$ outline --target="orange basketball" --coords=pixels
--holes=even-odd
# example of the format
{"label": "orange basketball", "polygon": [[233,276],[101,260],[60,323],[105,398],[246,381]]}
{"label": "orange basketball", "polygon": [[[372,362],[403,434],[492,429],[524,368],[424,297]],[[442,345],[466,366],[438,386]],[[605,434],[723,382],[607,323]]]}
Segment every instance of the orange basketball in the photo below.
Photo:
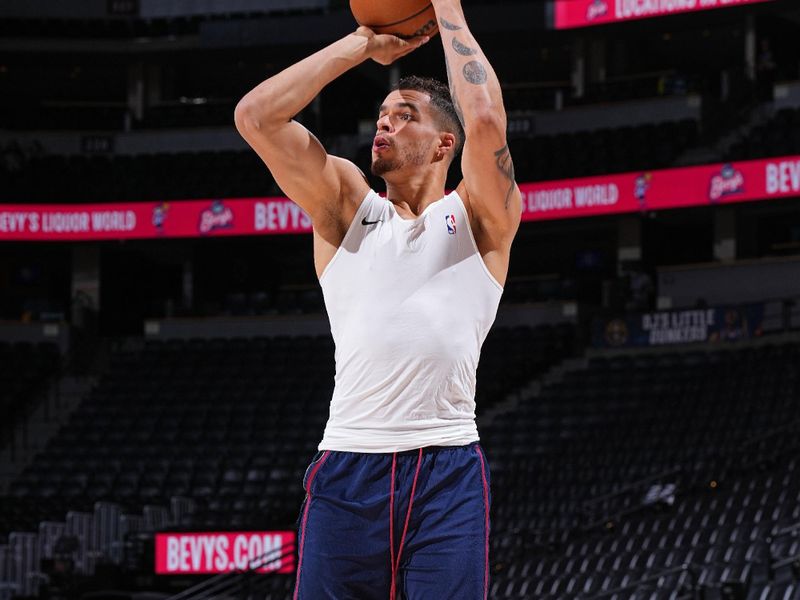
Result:
{"label": "orange basketball", "polygon": [[377,33],[386,34],[392,34],[402,38],[408,38],[423,35],[433,36],[438,32],[438,28],[434,9],[431,2],[427,0],[350,0],[350,8],[357,22],[361,25],[367,26]]}

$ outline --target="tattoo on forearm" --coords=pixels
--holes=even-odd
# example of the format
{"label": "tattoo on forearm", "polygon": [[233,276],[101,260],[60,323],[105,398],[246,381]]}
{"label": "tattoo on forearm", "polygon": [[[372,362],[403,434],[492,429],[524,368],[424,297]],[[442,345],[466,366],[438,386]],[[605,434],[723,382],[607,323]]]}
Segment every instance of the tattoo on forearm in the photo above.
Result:
{"label": "tattoo on forearm", "polygon": [[451,23],[445,19],[444,18],[440,18],[440,23],[442,26],[444,28],[451,31],[454,31],[462,29],[462,27],[458,25]]}
{"label": "tattoo on forearm", "polygon": [[455,38],[453,38],[452,43],[453,49],[459,54],[464,56],[468,56],[476,54],[477,50],[469,47],[465,45],[460,42]]}
{"label": "tattoo on forearm", "polygon": [[449,86],[451,97],[455,111],[460,122],[463,128],[464,126],[464,119],[463,115],[457,96],[453,78],[451,72],[449,61],[445,54],[445,62],[446,70]]}
{"label": "tattoo on forearm", "polygon": [[470,61],[463,66],[463,77],[469,82],[478,85],[485,84],[487,80],[487,72],[481,63],[477,61]]}
{"label": "tattoo on forearm", "polygon": [[500,171],[510,182],[510,184],[505,197],[505,208],[508,209],[510,205],[511,198],[516,186],[514,168],[508,145],[506,144],[500,149],[494,152],[497,167]]}

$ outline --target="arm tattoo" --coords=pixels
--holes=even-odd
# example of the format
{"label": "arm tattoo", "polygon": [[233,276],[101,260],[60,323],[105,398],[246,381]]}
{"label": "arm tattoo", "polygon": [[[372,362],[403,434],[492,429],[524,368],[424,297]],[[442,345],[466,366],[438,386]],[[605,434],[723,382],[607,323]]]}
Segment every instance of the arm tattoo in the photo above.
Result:
{"label": "arm tattoo", "polygon": [[450,93],[454,108],[462,127],[464,127],[464,120],[463,113],[459,104],[453,79],[451,73],[449,61],[445,54],[445,61],[446,69],[450,91]]}
{"label": "arm tattoo", "polygon": [[506,144],[500,149],[494,152],[497,167],[502,174],[511,182],[505,197],[505,208],[508,209],[510,204],[511,198],[514,190],[516,186],[514,168],[508,145]]}
{"label": "arm tattoo", "polygon": [[440,18],[440,22],[442,26],[443,27],[448,30],[453,31],[462,29],[462,27],[456,24],[451,23],[443,18]]}
{"label": "arm tattoo", "polygon": [[460,42],[455,38],[453,38],[452,43],[453,49],[459,54],[464,56],[468,56],[476,54],[477,50],[469,47],[465,45]]}
{"label": "arm tattoo", "polygon": [[477,61],[470,61],[463,66],[463,76],[470,83],[478,85],[485,84],[487,80],[487,74],[485,69],[481,63]]}

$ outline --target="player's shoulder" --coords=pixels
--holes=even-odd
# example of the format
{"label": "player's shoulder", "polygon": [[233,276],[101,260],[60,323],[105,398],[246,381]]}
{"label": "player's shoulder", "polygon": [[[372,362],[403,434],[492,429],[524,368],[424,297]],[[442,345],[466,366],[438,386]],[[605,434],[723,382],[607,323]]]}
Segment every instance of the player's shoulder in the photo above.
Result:
{"label": "player's shoulder", "polygon": [[341,184],[341,197],[343,201],[358,206],[371,188],[369,181],[363,171],[353,162],[345,158],[334,155],[328,155],[339,176]]}

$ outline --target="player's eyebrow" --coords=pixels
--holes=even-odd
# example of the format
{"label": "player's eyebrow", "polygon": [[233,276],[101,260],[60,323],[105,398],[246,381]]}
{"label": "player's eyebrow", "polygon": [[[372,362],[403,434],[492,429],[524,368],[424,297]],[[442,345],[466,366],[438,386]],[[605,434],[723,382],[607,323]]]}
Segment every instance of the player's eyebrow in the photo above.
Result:
{"label": "player's eyebrow", "polygon": [[[407,108],[413,111],[413,112],[420,113],[420,111],[417,105],[413,103],[407,102],[400,102],[393,104],[394,108]],[[389,108],[384,104],[379,107],[379,114],[384,112]]]}

